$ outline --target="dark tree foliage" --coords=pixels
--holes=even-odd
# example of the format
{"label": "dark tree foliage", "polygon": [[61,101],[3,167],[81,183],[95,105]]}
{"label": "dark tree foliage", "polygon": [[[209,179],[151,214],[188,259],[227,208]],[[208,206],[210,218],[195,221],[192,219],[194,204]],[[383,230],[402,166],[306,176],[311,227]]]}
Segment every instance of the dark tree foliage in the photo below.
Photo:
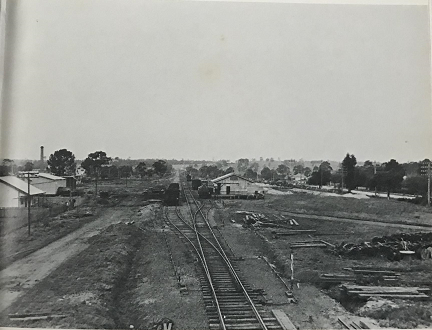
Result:
{"label": "dark tree foliage", "polygon": [[283,177],[284,177],[290,173],[290,168],[284,164],[280,164],[280,166],[279,164],[276,170],[279,175]]}
{"label": "dark tree foliage", "polygon": [[253,168],[249,168],[245,171],[244,176],[245,178],[254,179],[254,180],[257,179],[257,172],[252,169]]}
{"label": "dark tree foliage", "polygon": [[145,163],[144,162],[140,162],[137,166],[135,170],[139,174],[141,178],[144,178],[145,174],[146,176],[147,167]]}
{"label": "dark tree foliage", "polygon": [[348,152],[342,163],[343,173],[345,183],[349,193],[350,192],[356,188],[356,172],[355,168],[356,168],[357,161],[354,155],[349,155]]}
{"label": "dark tree foliage", "polygon": [[168,168],[166,161],[162,160],[158,160],[154,162],[152,166],[153,167],[154,173],[159,174],[157,175],[162,176],[167,172]]}
{"label": "dark tree foliage", "polygon": [[81,164],[81,165],[86,171],[89,175],[98,175],[102,166],[107,165],[112,161],[111,157],[107,157],[106,153],[102,151],[97,151],[92,153],[88,154],[88,156]]}
{"label": "dark tree foliage", "polygon": [[261,177],[265,180],[271,180],[272,178],[272,174],[271,170],[267,167],[265,166],[261,171]]}
{"label": "dark tree foliage", "polygon": [[312,171],[309,167],[305,167],[304,170],[303,174],[307,177],[309,177],[311,175]]}
{"label": "dark tree foliage", "polygon": [[383,190],[387,192],[388,199],[390,197],[390,193],[401,188],[401,186],[405,173],[404,169],[396,160],[392,159],[388,162],[383,164],[382,169],[375,174],[371,182],[371,185],[374,189],[375,187],[379,190]]}
{"label": "dark tree foliage", "polygon": [[427,176],[411,176],[404,180],[402,186],[407,190],[405,191],[409,194],[426,196],[428,188],[428,181]]}
{"label": "dark tree foliage", "polygon": [[234,173],[235,171],[233,167],[229,167],[224,171],[223,175],[224,174]]}
{"label": "dark tree foliage", "polygon": [[120,176],[124,178],[127,178],[131,176],[133,172],[132,166],[126,165],[124,165],[119,167]]}
{"label": "dark tree foliage", "polygon": [[316,169],[308,180],[308,183],[312,185],[318,185],[321,189],[322,185],[324,185],[328,184],[331,180],[331,175],[332,167],[331,167],[329,162],[325,161],[321,163],[319,167],[316,167]]}
{"label": "dark tree foliage", "polygon": [[26,162],[23,168],[24,171],[32,171],[34,167],[34,164],[33,163],[29,161],[30,162]]}
{"label": "dark tree foliage", "polygon": [[299,164],[297,165],[295,165],[293,169],[293,171],[294,175],[299,174],[305,173],[304,172],[305,169],[303,165]]}
{"label": "dark tree foliage", "polygon": [[70,175],[74,175],[76,167],[74,154],[70,151],[66,149],[60,149],[51,154],[48,160],[48,167],[51,173],[58,176]]}

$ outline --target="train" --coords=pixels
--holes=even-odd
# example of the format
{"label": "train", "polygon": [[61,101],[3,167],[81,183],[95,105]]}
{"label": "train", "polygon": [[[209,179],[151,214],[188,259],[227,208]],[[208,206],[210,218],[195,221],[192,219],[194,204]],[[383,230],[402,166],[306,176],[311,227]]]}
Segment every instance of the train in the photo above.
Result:
{"label": "train", "polygon": [[164,196],[164,201],[166,205],[172,206],[176,206],[180,205],[180,187],[179,183],[171,183],[165,191]]}

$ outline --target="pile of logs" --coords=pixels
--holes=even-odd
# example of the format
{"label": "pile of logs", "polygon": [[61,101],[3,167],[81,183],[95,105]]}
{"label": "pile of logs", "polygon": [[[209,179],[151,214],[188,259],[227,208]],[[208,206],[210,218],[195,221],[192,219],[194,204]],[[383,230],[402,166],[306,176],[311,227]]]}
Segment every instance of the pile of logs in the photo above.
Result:
{"label": "pile of logs", "polygon": [[410,255],[416,256],[417,258],[424,259],[432,257],[432,253],[427,252],[432,250],[432,233],[419,233],[407,234],[396,234],[391,236],[375,237],[369,242],[363,242],[359,244],[349,244],[343,243],[336,247],[335,252],[339,255],[352,257],[371,256],[369,257],[384,256],[393,261],[397,261],[401,260],[403,256]]}

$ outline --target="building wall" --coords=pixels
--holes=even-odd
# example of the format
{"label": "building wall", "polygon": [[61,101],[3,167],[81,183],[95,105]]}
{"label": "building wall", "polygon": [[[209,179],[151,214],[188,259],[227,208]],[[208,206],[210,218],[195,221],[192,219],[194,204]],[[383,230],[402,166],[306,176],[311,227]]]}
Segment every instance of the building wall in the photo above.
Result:
{"label": "building wall", "polygon": [[262,189],[253,183],[247,181],[240,178],[236,178],[235,180],[231,179],[233,177],[230,177],[225,179],[218,182],[216,182],[221,184],[221,189],[220,194],[222,195],[226,195],[227,193],[227,188],[225,187],[229,186],[230,188],[230,195],[240,195],[251,194],[255,193],[255,191],[261,192]]}
{"label": "building wall", "polygon": [[0,183],[0,207],[20,207],[19,197],[20,197],[19,191],[1,182]]}
{"label": "building wall", "polygon": [[36,177],[38,178],[31,178],[31,185],[41,190],[46,192],[47,195],[54,195],[57,193],[57,189],[60,187],[66,187],[66,179],[62,180],[52,180],[41,177]]}

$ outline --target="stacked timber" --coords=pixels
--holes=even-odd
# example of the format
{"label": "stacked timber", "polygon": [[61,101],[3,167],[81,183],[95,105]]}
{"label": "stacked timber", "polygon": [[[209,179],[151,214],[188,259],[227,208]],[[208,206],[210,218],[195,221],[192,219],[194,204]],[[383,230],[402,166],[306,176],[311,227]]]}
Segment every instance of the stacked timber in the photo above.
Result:
{"label": "stacked timber", "polygon": [[423,300],[427,300],[431,297],[426,294],[430,292],[430,288],[426,287],[409,287],[375,286],[367,286],[345,285],[341,285],[342,288],[346,293],[349,296],[360,299],[365,300],[369,298],[376,297],[391,299],[404,299]]}
{"label": "stacked timber", "polygon": [[320,247],[324,247],[324,248],[328,246],[327,244],[321,241],[317,241],[315,240],[313,241],[300,241],[294,242],[290,244],[290,248],[294,249],[297,248],[305,248]]}

